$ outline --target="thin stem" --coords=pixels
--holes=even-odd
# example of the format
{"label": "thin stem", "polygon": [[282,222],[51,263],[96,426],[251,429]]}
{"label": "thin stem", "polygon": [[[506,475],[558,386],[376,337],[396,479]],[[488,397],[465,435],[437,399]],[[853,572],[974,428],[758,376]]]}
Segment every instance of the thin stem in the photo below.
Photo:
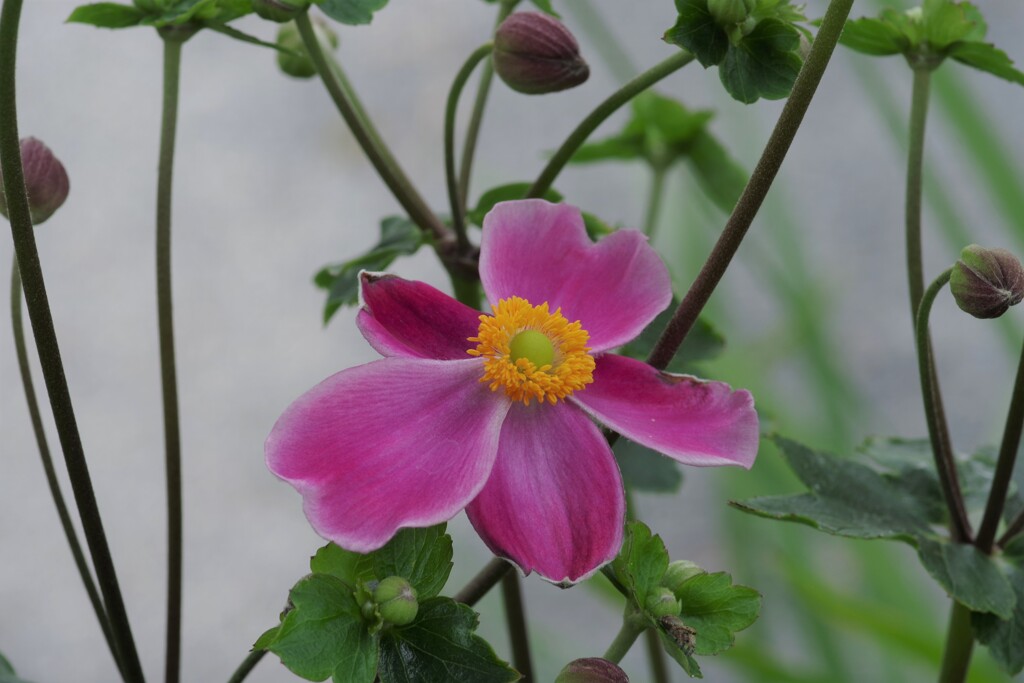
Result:
{"label": "thin stem", "polygon": [[974,644],[974,637],[971,627],[971,611],[959,602],[953,601],[940,675],[938,683],[963,683],[966,679]]}
{"label": "thin stem", "polygon": [[921,224],[924,140],[928,106],[931,71],[925,68],[913,69],[912,101],[910,113],[909,146],[906,187],[905,208],[906,253],[912,320],[916,322],[919,306],[924,290],[924,275],[922,253]]}
{"label": "thin stem", "polygon": [[502,589],[512,650],[512,662],[514,667],[522,676],[523,683],[529,683],[535,680],[533,671],[526,617],[519,576],[516,572],[507,572],[502,580]]}
{"label": "thin stem", "polygon": [[12,326],[18,365],[33,430],[49,489],[76,566],[111,653],[120,668],[118,656],[104,607],[88,566],[59,484],[46,437],[31,372],[22,319],[22,294],[21,281],[16,258],[12,265],[10,302]]}
{"label": "thin stem", "polygon": [[465,196],[460,193],[455,164],[455,125],[459,98],[468,79],[477,65],[491,54],[493,44],[488,42],[478,48],[471,54],[455,77],[448,96],[445,115],[444,139],[446,176],[453,228],[455,232],[459,250],[464,253],[468,251],[470,246],[466,233],[465,216]]}
{"label": "thin stem", "polygon": [[651,670],[651,674],[653,683],[670,683],[671,679],[666,659],[666,654],[663,648],[657,631],[653,629],[647,629],[645,635],[645,644]]}
{"label": "thin stem", "polygon": [[179,682],[180,659],[183,543],[181,447],[173,320],[171,252],[171,230],[172,186],[182,42],[172,39],[164,39],[163,97],[156,208],[156,284],[162,395],[168,516],[168,570],[165,670],[165,683]]}
{"label": "thin stem", "polygon": [[[493,61],[487,60],[483,66],[470,119],[467,127],[459,169],[458,192],[463,201],[468,201],[472,167],[484,113],[494,75]],[[495,24],[495,30],[511,13],[520,0],[501,0],[498,14]]]}
{"label": "thin stem", "polygon": [[355,105],[351,86],[347,91],[340,86],[337,76],[338,67],[328,63],[317,39],[307,12],[303,12],[296,17],[295,21],[305,46],[328,92],[352,133],[382,179],[410,217],[420,228],[442,241],[449,238],[449,231],[429,208],[400,167],[395,159],[376,132],[371,133],[372,128],[365,116],[360,116],[361,106]]}
{"label": "thin stem", "polygon": [[837,43],[854,0],[831,0],[809,53],[759,161],[709,257],[647,359],[648,363],[659,369],[664,369],[675,354],[721,279],[738,249],[772,184],[804,117]]}
{"label": "thin stem", "polygon": [[649,239],[653,238],[655,231],[656,231],[661,208],[664,190],[667,178],[667,167],[660,165],[653,168],[650,188],[644,223],[643,232]]}
{"label": "thin stem", "polygon": [[1024,348],[1023,346],[1019,363],[1005,427],[992,484],[984,515],[975,542],[978,548],[986,553],[990,553],[998,526],[1003,513],[1007,492],[1012,478],[1024,424]]}
{"label": "thin stem", "polygon": [[943,429],[941,401],[936,379],[933,355],[928,328],[928,319],[936,296],[949,281],[951,270],[947,268],[929,287],[924,293],[917,310],[916,332],[920,379],[925,412],[937,473],[950,516],[951,532],[955,541],[962,542],[970,539],[971,532],[966,513],[948,438]]}
{"label": "thin stem", "polygon": [[268,651],[260,649],[252,651],[239,666],[228,681],[227,683],[241,683],[255,667]]}
{"label": "thin stem", "polygon": [[631,80],[597,106],[570,134],[549,161],[527,193],[527,197],[537,198],[543,196],[551,187],[556,177],[579,148],[594,131],[602,123],[617,110],[637,95],[664,78],[679,70],[695,58],[688,52],[680,50],[665,60]]}
{"label": "thin stem", "polygon": [[44,279],[33,233],[21,159],[17,122],[16,91],[16,66],[17,42],[22,0],[4,0],[0,16],[0,164],[16,256],[23,283],[26,303],[54,419],[83,528],[121,662],[122,677],[131,683],[144,680],[91,481],[63,367],[46,293]]}
{"label": "thin stem", "polygon": [[456,601],[471,606],[475,604],[495,586],[512,568],[511,564],[500,558],[494,558],[482,568],[480,572],[469,581],[464,588],[452,597]]}
{"label": "thin stem", "polygon": [[609,646],[603,658],[612,662],[618,664],[628,652],[641,633],[645,630],[645,626],[631,615],[626,615],[623,620],[622,626],[620,630],[613,641]]}
{"label": "thin stem", "polygon": [[1023,509],[1008,526],[1004,533],[999,539],[997,543],[1000,547],[1005,547],[1010,542],[1019,534],[1024,530],[1024,511]]}

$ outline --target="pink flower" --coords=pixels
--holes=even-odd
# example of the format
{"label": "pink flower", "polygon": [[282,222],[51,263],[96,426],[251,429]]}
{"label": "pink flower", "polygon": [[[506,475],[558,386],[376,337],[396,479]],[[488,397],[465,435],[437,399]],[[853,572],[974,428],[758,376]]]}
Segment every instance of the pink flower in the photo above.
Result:
{"label": "pink flower", "polygon": [[350,550],[366,553],[385,544],[399,528],[428,526],[450,519],[462,509],[493,553],[554,582],[571,583],[585,578],[616,555],[622,542],[625,507],[622,479],[610,448],[593,418],[628,438],[690,465],[753,465],[758,441],[758,422],[751,395],[721,383],[662,373],[639,361],[606,352],[634,339],[671,300],[667,269],[639,231],[619,231],[594,244],[588,238],[578,209],[539,200],[500,203],[485,217],[479,273],[494,315],[483,315],[426,284],[388,275],[362,274],[363,307],[356,320],[363,334],[384,359],[336,373],[295,401],[279,419],[265,443],[268,468],[303,494],[305,513],[316,532]]}

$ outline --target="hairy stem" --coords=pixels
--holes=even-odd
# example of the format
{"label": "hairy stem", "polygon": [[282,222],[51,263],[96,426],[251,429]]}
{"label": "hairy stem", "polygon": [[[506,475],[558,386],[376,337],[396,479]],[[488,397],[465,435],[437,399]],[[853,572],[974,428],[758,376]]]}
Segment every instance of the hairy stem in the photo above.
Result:
{"label": "hairy stem", "polygon": [[266,650],[254,650],[246,657],[229,679],[227,683],[241,683],[262,659],[267,652]]}
{"label": "hairy stem", "polygon": [[974,645],[974,637],[971,627],[971,611],[959,602],[953,601],[939,680],[939,683],[963,683],[966,679]]}
{"label": "hairy stem", "polygon": [[16,91],[16,55],[22,0],[4,0],[0,15],[0,164],[16,256],[25,294],[26,303],[53,415],[75,499],[120,660],[121,676],[130,683],[144,680],[142,671],[91,481],[63,367],[32,227],[21,159],[17,122]]}
{"label": "hairy stem", "polygon": [[454,601],[471,606],[475,604],[495,586],[506,574],[512,570],[512,565],[501,558],[493,558],[481,571],[468,582],[465,587],[453,596]]}
{"label": "hairy stem", "polygon": [[514,668],[522,674],[524,683],[536,683],[533,671],[529,640],[526,617],[519,576],[513,571],[505,574],[502,580],[502,589],[508,627],[512,649],[512,661]]}

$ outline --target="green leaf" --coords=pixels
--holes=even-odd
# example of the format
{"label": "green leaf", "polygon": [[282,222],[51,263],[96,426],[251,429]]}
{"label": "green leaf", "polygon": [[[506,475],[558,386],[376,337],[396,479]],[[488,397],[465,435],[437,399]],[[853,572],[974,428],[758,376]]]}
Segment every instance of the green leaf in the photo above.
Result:
{"label": "green leaf", "polygon": [[322,681],[330,677],[337,683],[372,683],[377,671],[378,648],[376,639],[370,635],[363,621],[351,587],[336,577],[324,574],[314,574],[299,581],[289,594],[293,609],[285,615],[274,639],[265,647],[280,657],[281,661],[293,674],[312,681]]}
{"label": "green leaf", "polygon": [[343,262],[326,266],[315,275],[314,282],[318,287],[329,291],[324,313],[324,323],[328,322],[336,311],[342,306],[357,304],[359,292],[358,274],[362,270],[381,271],[400,256],[414,254],[426,241],[424,235],[414,223],[404,217],[393,216],[384,219],[381,224],[381,240],[366,253],[356,258]]}
{"label": "green leaf", "polygon": [[438,595],[446,583],[453,565],[452,560],[453,553],[451,537],[445,533],[445,523],[431,527],[402,529],[383,547],[371,554],[375,577],[381,579],[391,576],[403,577],[415,588],[420,601]]}
{"label": "green leaf", "polygon": [[1001,619],[993,614],[972,613],[972,625],[978,641],[987,646],[992,657],[1008,674],[1015,675],[1024,670],[1024,567],[1013,567],[1008,572],[1008,577],[1016,596],[1016,604],[1010,619]]}
{"label": "green leaf", "polygon": [[921,37],[923,43],[927,43],[931,50],[942,50],[956,42],[963,40],[975,33],[976,29],[974,22],[970,19],[964,7],[968,3],[955,3],[948,0],[924,0],[921,16]]}
{"label": "green leaf", "polygon": [[[696,363],[717,357],[725,347],[724,337],[704,319],[700,317],[667,367],[665,371],[677,373],[692,373]],[[680,303],[674,296],[668,307],[657,316],[641,333],[638,337],[620,348],[619,352],[624,355],[645,361]]]}
{"label": "green leaf", "polygon": [[[475,207],[467,212],[467,220],[476,225],[482,225],[483,219],[497,203],[507,201],[523,199],[533,184],[530,182],[518,182],[500,185],[485,191],[480,197]],[[563,196],[554,189],[549,189],[544,193],[543,198],[552,203],[562,202]]]}
{"label": "green leaf", "polygon": [[749,177],[745,169],[731,157],[725,148],[708,131],[700,131],[694,137],[689,147],[686,159],[689,164],[700,187],[711,201],[722,211],[727,214],[731,213],[746,186]]}
{"label": "green leaf", "polygon": [[280,625],[271,628],[264,632],[255,642],[252,647],[252,651],[261,650],[267,650],[277,637],[280,629]]}
{"label": "green leaf", "polygon": [[554,10],[551,4],[550,0],[532,0],[532,2],[537,8],[546,13],[556,18],[560,18],[560,15],[556,12]]}
{"label": "green leaf", "polygon": [[682,649],[663,631],[659,630],[658,634],[665,652],[669,654],[691,678],[703,678],[702,672],[697,661],[689,654]]}
{"label": "green leaf", "polygon": [[379,675],[382,683],[419,683],[423,681],[445,681],[449,683],[499,683],[517,681],[521,676],[497,657],[489,644],[474,634],[478,621],[476,613],[468,607],[447,598],[436,597],[421,602],[416,620],[407,626],[387,630],[381,633]]}
{"label": "green leaf", "polygon": [[787,97],[802,65],[802,60],[797,53],[800,41],[799,32],[792,26],[775,19],[766,19],[759,22],[752,31],[741,40],[738,45],[730,45],[719,70],[721,80],[726,89],[734,99],[749,104],[760,98],[771,99],[781,99]]}
{"label": "green leaf", "polygon": [[584,211],[581,212],[587,234],[591,240],[597,241],[601,238],[614,232],[616,229],[594,214]]}
{"label": "green leaf", "polygon": [[699,655],[715,655],[730,648],[735,641],[734,633],[745,629],[757,619],[761,604],[761,595],[752,588],[732,584],[731,576],[724,572],[698,574],[684,582],[676,593],[682,605],[680,617],[686,625],[696,630],[695,652]]}
{"label": "green leaf", "polygon": [[116,29],[137,26],[147,16],[144,12],[133,6],[107,2],[83,5],[75,8],[66,21],[70,23],[82,23],[104,28]]}
{"label": "green leaf", "polygon": [[950,56],[954,59],[964,64],[1020,85],[1024,85],[1024,73],[1014,68],[1012,60],[1002,51],[991,44],[978,42],[960,42],[951,47]]}
{"label": "green leaf", "polygon": [[310,561],[310,569],[315,574],[327,574],[340,579],[353,588],[361,582],[365,582],[375,578],[373,571],[373,558],[371,554],[361,554],[346,550],[333,543],[330,543],[318,549]]}
{"label": "green leaf", "polygon": [[683,480],[683,476],[677,463],[671,459],[651,449],[624,438],[620,438],[613,448],[625,485],[631,490],[635,490],[656,493],[673,493],[679,490]]}
{"label": "green leaf", "polygon": [[708,10],[707,0],[676,0],[676,6],[679,14],[677,23],[664,34],[664,40],[690,51],[705,68],[722,63],[729,49],[729,39],[727,34],[717,23]]}
{"label": "green leaf", "polygon": [[387,5],[388,0],[322,0],[318,6],[326,15],[339,22],[351,25],[371,24],[374,13]]}
{"label": "green leaf", "polygon": [[1009,619],[1013,614],[1016,601],[1014,590],[1009,581],[994,560],[971,545],[921,539],[918,552],[919,557],[929,574],[955,599],[976,612],[990,612],[1003,619]]}
{"label": "green leaf", "polygon": [[0,683],[27,683],[29,682],[18,677],[9,661],[0,653]]}
{"label": "green leaf", "polygon": [[847,20],[839,41],[842,45],[868,55],[883,56],[899,54],[903,53],[909,46],[907,39],[898,28],[887,22],[880,19],[868,18],[862,18],[855,20]]}
{"label": "green leaf", "polygon": [[619,581],[630,593],[635,603],[642,608],[645,604],[648,596],[658,588],[668,566],[669,558],[662,539],[656,535],[652,535],[650,529],[642,522],[637,521],[627,524],[624,542],[619,554],[612,562],[612,570]]}

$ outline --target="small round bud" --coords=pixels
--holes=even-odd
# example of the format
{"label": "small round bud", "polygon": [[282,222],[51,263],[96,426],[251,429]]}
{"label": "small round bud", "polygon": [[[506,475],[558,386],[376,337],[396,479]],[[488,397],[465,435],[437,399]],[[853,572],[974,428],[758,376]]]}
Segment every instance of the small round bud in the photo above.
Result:
{"label": "small round bud", "polygon": [[976,245],[970,245],[961,252],[960,259],[953,267],[950,278],[950,289],[959,307],[976,318],[995,318],[1004,314],[1009,307],[1018,304],[1024,297],[1024,268],[1014,255],[1003,249],[986,249]]}
{"label": "small round bud", "polygon": [[672,590],[662,587],[655,590],[647,599],[645,604],[645,608],[648,613],[655,618],[659,618],[669,616],[678,616],[681,611],[681,604],[676,598]]}
{"label": "small round bud", "polygon": [[402,577],[393,576],[384,579],[378,584],[373,594],[373,599],[377,604],[380,616],[385,621],[399,626],[411,623],[415,618],[418,611],[417,595],[415,589]]}
{"label": "small round bud", "polygon": [[583,83],[589,76],[589,67],[580,55],[577,41],[564,25],[548,15],[535,12],[521,12],[510,15],[497,29],[494,40],[493,61],[495,70],[505,83],[514,90],[527,94],[541,94],[565,90]]}
{"label": "small round bud", "polygon": [[[314,77],[317,73],[316,68],[306,49],[297,27],[292,21],[281,26],[278,32],[276,43],[283,51],[278,51],[277,60],[279,68],[286,74],[295,78],[306,79]],[[321,21],[313,20],[313,26],[315,35],[323,50],[331,50],[336,49],[339,43],[337,35]]]}
{"label": "small round bud", "polygon": [[[20,149],[22,160],[23,174],[29,203],[31,218],[34,225],[39,225],[49,218],[66,200],[69,190],[69,179],[63,165],[46,145],[34,137],[28,137],[20,140]],[[4,194],[2,171],[0,171],[0,214],[8,217],[8,205]]]}
{"label": "small round bud", "polygon": [[573,661],[566,665],[555,679],[555,683],[629,683],[629,678],[622,669],[610,661],[600,658],[581,658]]}
{"label": "small round bud", "polygon": [[305,9],[309,3],[302,0],[252,0],[252,7],[254,12],[263,19],[279,23],[284,23],[292,20]]}
{"label": "small round bud", "polygon": [[670,563],[661,581],[661,585],[676,593],[686,581],[699,574],[705,573],[704,570],[692,562],[684,560],[678,560]]}
{"label": "small round bud", "polygon": [[734,25],[745,21],[754,9],[756,4],[756,0],[708,0],[708,11],[719,25],[724,26]]}

